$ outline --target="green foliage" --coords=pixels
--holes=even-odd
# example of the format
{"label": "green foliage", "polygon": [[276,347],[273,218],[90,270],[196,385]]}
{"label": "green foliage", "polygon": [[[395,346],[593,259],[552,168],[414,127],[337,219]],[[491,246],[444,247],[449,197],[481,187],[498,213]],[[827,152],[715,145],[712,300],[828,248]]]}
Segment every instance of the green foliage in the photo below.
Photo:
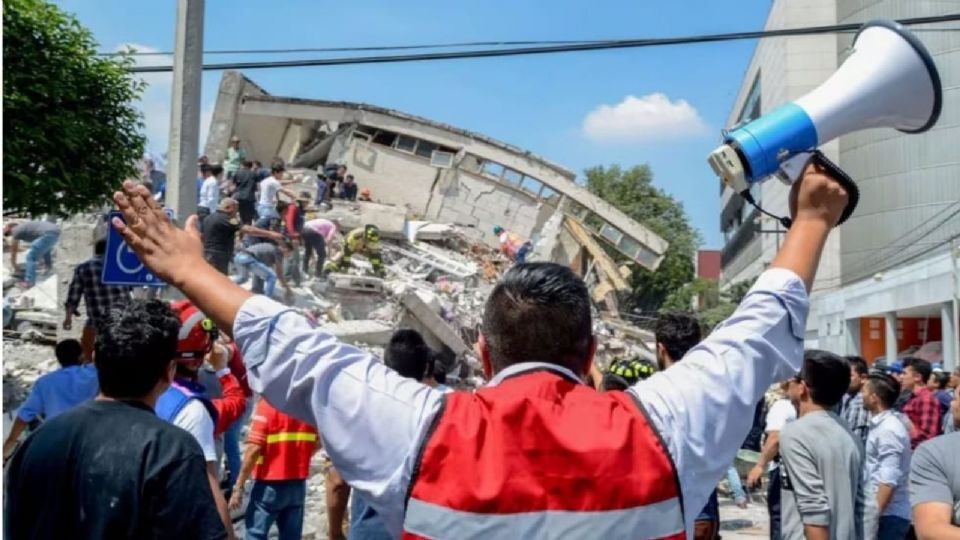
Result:
{"label": "green foliage", "polygon": [[646,312],[659,310],[670,295],[694,280],[694,255],[701,241],[699,234],[690,224],[681,203],[653,185],[653,175],[649,165],[643,164],[624,170],[618,165],[593,167],[585,171],[587,187],[591,192],[617,207],[630,217],[646,226],[669,242],[669,246],[658,270],[654,272],[635,266],[629,282],[633,290],[623,302],[626,309],[638,309]]}
{"label": "green foliage", "polygon": [[136,161],[142,156],[144,142],[142,117],[133,104],[144,88],[126,69],[133,61],[128,57],[118,59],[98,58],[92,35],[76,19],[43,0],[5,0],[3,12],[4,204],[4,212],[36,215],[47,213],[66,215],[108,202],[110,194],[122,179],[134,173]]}

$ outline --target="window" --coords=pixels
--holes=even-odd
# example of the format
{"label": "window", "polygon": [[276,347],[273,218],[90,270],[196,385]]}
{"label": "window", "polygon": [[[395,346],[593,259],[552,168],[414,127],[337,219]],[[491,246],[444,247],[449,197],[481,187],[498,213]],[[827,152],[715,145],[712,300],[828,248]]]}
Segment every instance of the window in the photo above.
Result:
{"label": "window", "polygon": [[534,195],[539,195],[540,191],[544,187],[542,183],[538,180],[534,178],[528,176],[524,176],[522,181],[520,185],[521,189],[530,193]]}
{"label": "window", "polygon": [[453,153],[436,150],[431,154],[431,165],[442,168],[450,168],[453,164],[454,154]]}
{"label": "window", "polygon": [[400,135],[397,141],[396,148],[398,150],[410,153],[413,153],[417,145],[418,139],[404,135]]}
{"label": "window", "polygon": [[605,238],[615,245],[618,245],[624,236],[622,232],[608,223],[604,223],[600,230],[600,234]]}
{"label": "window", "polygon": [[760,73],[758,70],[737,120],[737,124],[745,123],[753,120],[757,118],[761,115],[761,96]]}
{"label": "window", "polygon": [[587,214],[583,221],[586,226],[596,232],[600,232],[605,224],[604,220],[592,212]]}
{"label": "window", "polygon": [[377,129],[373,127],[361,125],[356,128],[355,132],[360,132],[365,133],[370,135],[374,135],[376,133]]}
{"label": "window", "polygon": [[523,178],[522,174],[512,169],[505,168],[503,176],[503,180],[512,185],[519,187],[521,183]]}
{"label": "window", "polygon": [[504,171],[504,167],[496,162],[488,161],[484,161],[482,167],[482,173],[486,176],[495,179],[499,180],[503,175]]}
{"label": "window", "polygon": [[633,259],[637,259],[640,255],[644,247],[638,242],[630,237],[624,235],[616,245],[619,250]]}
{"label": "window", "polygon": [[438,145],[428,141],[420,139],[418,143],[415,151],[416,155],[430,159],[434,150],[438,149]]}
{"label": "window", "polygon": [[379,130],[374,136],[373,141],[376,144],[392,147],[396,140],[398,135],[393,132],[383,130]]}
{"label": "window", "polygon": [[472,154],[465,154],[459,166],[463,169],[473,173],[480,173],[483,163],[481,159],[476,156]]}
{"label": "window", "polygon": [[539,195],[540,198],[551,205],[555,205],[559,203],[560,197],[558,193],[554,190],[548,186],[544,185]]}

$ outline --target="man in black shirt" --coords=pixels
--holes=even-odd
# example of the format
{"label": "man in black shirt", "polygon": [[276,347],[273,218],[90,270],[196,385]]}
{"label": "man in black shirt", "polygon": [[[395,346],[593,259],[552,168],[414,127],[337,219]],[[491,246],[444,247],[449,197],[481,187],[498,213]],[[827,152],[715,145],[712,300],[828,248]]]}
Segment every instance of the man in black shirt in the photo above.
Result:
{"label": "man in black shirt", "polygon": [[101,393],[96,400],[85,403],[49,421],[25,441],[13,457],[7,475],[4,537],[12,539],[81,538],[89,540],[108,539],[214,539],[233,538],[218,513],[206,474],[206,464],[199,445],[189,433],[156,417],[153,406],[172,380],[180,322],[167,305],[155,300],[137,300],[113,309],[100,328],[95,347],[95,361]]}
{"label": "man in black shirt", "polygon": [[246,160],[242,162],[241,169],[236,172],[232,179],[236,187],[235,197],[239,205],[239,212],[240,222],[245,225],[251,224],[256,215],[256,190],[260,179],[257,175],[257,172],[253,170],[253,161]]}
{"label": "man in black shirt", "polygon": [[284,240],[280,233],[266,230],[249,225],[242,224],[237,216],[239,208],[238,202],[231,198],[223,198],[218,209],[204,221],[203,238],[204,257],[207,261],[224,275],[229,275],[229,263],[233,256],[237,231],[248,235],[272,239],[278,242]]}

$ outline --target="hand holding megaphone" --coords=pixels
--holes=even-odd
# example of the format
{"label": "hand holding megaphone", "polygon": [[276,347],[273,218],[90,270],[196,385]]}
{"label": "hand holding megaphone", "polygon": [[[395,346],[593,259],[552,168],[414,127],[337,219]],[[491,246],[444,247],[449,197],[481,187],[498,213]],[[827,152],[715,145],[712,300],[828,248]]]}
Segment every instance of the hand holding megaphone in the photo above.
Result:
{"label": "hand holding megaphone", "polygon": [[853,52],[836,72],[819,87],[793,102],[788,103],[746,124],[724,133],[724,144],[709,155],[708,162],[721,179],[750,203],[756,205],[749,193],[750,186],[775,177],[789,185],[795,183],[811,158],[847,189],[848,205],[837,223],[842,223],[853,211],[859,198],[854,181],[815,148],[844,134],[872,127],[891,127],[906,133],[919,133],[930,129],[939,118],[942,102],[941,80],[930,54],[919,40],[899,24],[888,21],[873,21],[862,26],[853,42]]}
{"label": "hand holding megaphone", "polygon": [[797,181],[792,184],[789,200],[790,214],[794,223],[811,223],[822,224],[829,228],[838,224],[847,208],[850,197],[844,184],[833,176],[829,169],[816,161],[812,160],[806,164]]}

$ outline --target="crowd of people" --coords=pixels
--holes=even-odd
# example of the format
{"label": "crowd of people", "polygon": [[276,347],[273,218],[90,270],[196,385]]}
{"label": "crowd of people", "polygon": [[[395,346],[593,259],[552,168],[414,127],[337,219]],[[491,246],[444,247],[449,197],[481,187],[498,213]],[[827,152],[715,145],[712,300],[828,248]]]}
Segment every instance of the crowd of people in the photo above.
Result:
{"label": "crowd of people", "polygon": [[[947,540],[960,537],[960,372],[935,377],[933,365],[915,356],[871,369],[862,360],[803,348],[803,330],[820,252],[846,204],[847,194],[826,172],[811,164],[791,192],[793,223],[778,254],[730,318],[705,336],[691,314],[664,313],[655,327],[656,359],[620,358],[602,371],[593,362],[597,346],[587,285],[567,266],[520,261],[503,275],[486,300],[476,349],[487,383],[479,389],[450,391],[434,368],[434,355],[415,331],[398,329],[386,348],[383,360],[337,339],[314,320],[264,295],[243,290],[226,272],[230,262],[256,276],[270,276],[241,254],[254,258],[280,277],[292,236],[268,223],[242,224],[238,199],[207,199],[209,215],[190,217],[182,229],[171,223],[147,188],[127,181],[114,198],[126,221],[112,223],[147,267],[188,298],[174,303],[109,295],[82,281],[67,304],[75,309],[79,298],[107,298],[94,310],[92,367],[78,342],[63,342],[56,351],[63,368],[39,380],[18,416],[20,431],[4,443],[8,464],[4,529],[9,538],[234,538],[230,512],[246,500],[245,537],[266,539],[275,525],[282,540],[301,537],[310,457],[322,450],[327,467],[327,500],[330,538],[344,537],[342,521],[350,505],[349,538],[719,538],[718,482],[725,476],[737,504],[749,504],[734,463],[741,447],[757,444],[759,460],[745,480],[753,487],[767,477],[772,538],[908,538]],[[306,273],[312,253],[323,258],[333,224],[311,224],[291,213],[296,241],[313,243],[303,258]],[[336,266],[349,265],[351,254],[363,250],[374,263],[379,232],[367,226],[348,233]],[[287,221],[276,204],[256,208],[259,220]],[[14,450],[18,436],[41,415],[46,420]],[[765,394],[778,381],[784,396],[768,405]],[[249,418],[250,428],[242,455],[237,434]],[[252,242],[234,253],[237,232]],[[230,181],[245,177],[242,162]],[[272,266],[257,257],[273,251]]]}

